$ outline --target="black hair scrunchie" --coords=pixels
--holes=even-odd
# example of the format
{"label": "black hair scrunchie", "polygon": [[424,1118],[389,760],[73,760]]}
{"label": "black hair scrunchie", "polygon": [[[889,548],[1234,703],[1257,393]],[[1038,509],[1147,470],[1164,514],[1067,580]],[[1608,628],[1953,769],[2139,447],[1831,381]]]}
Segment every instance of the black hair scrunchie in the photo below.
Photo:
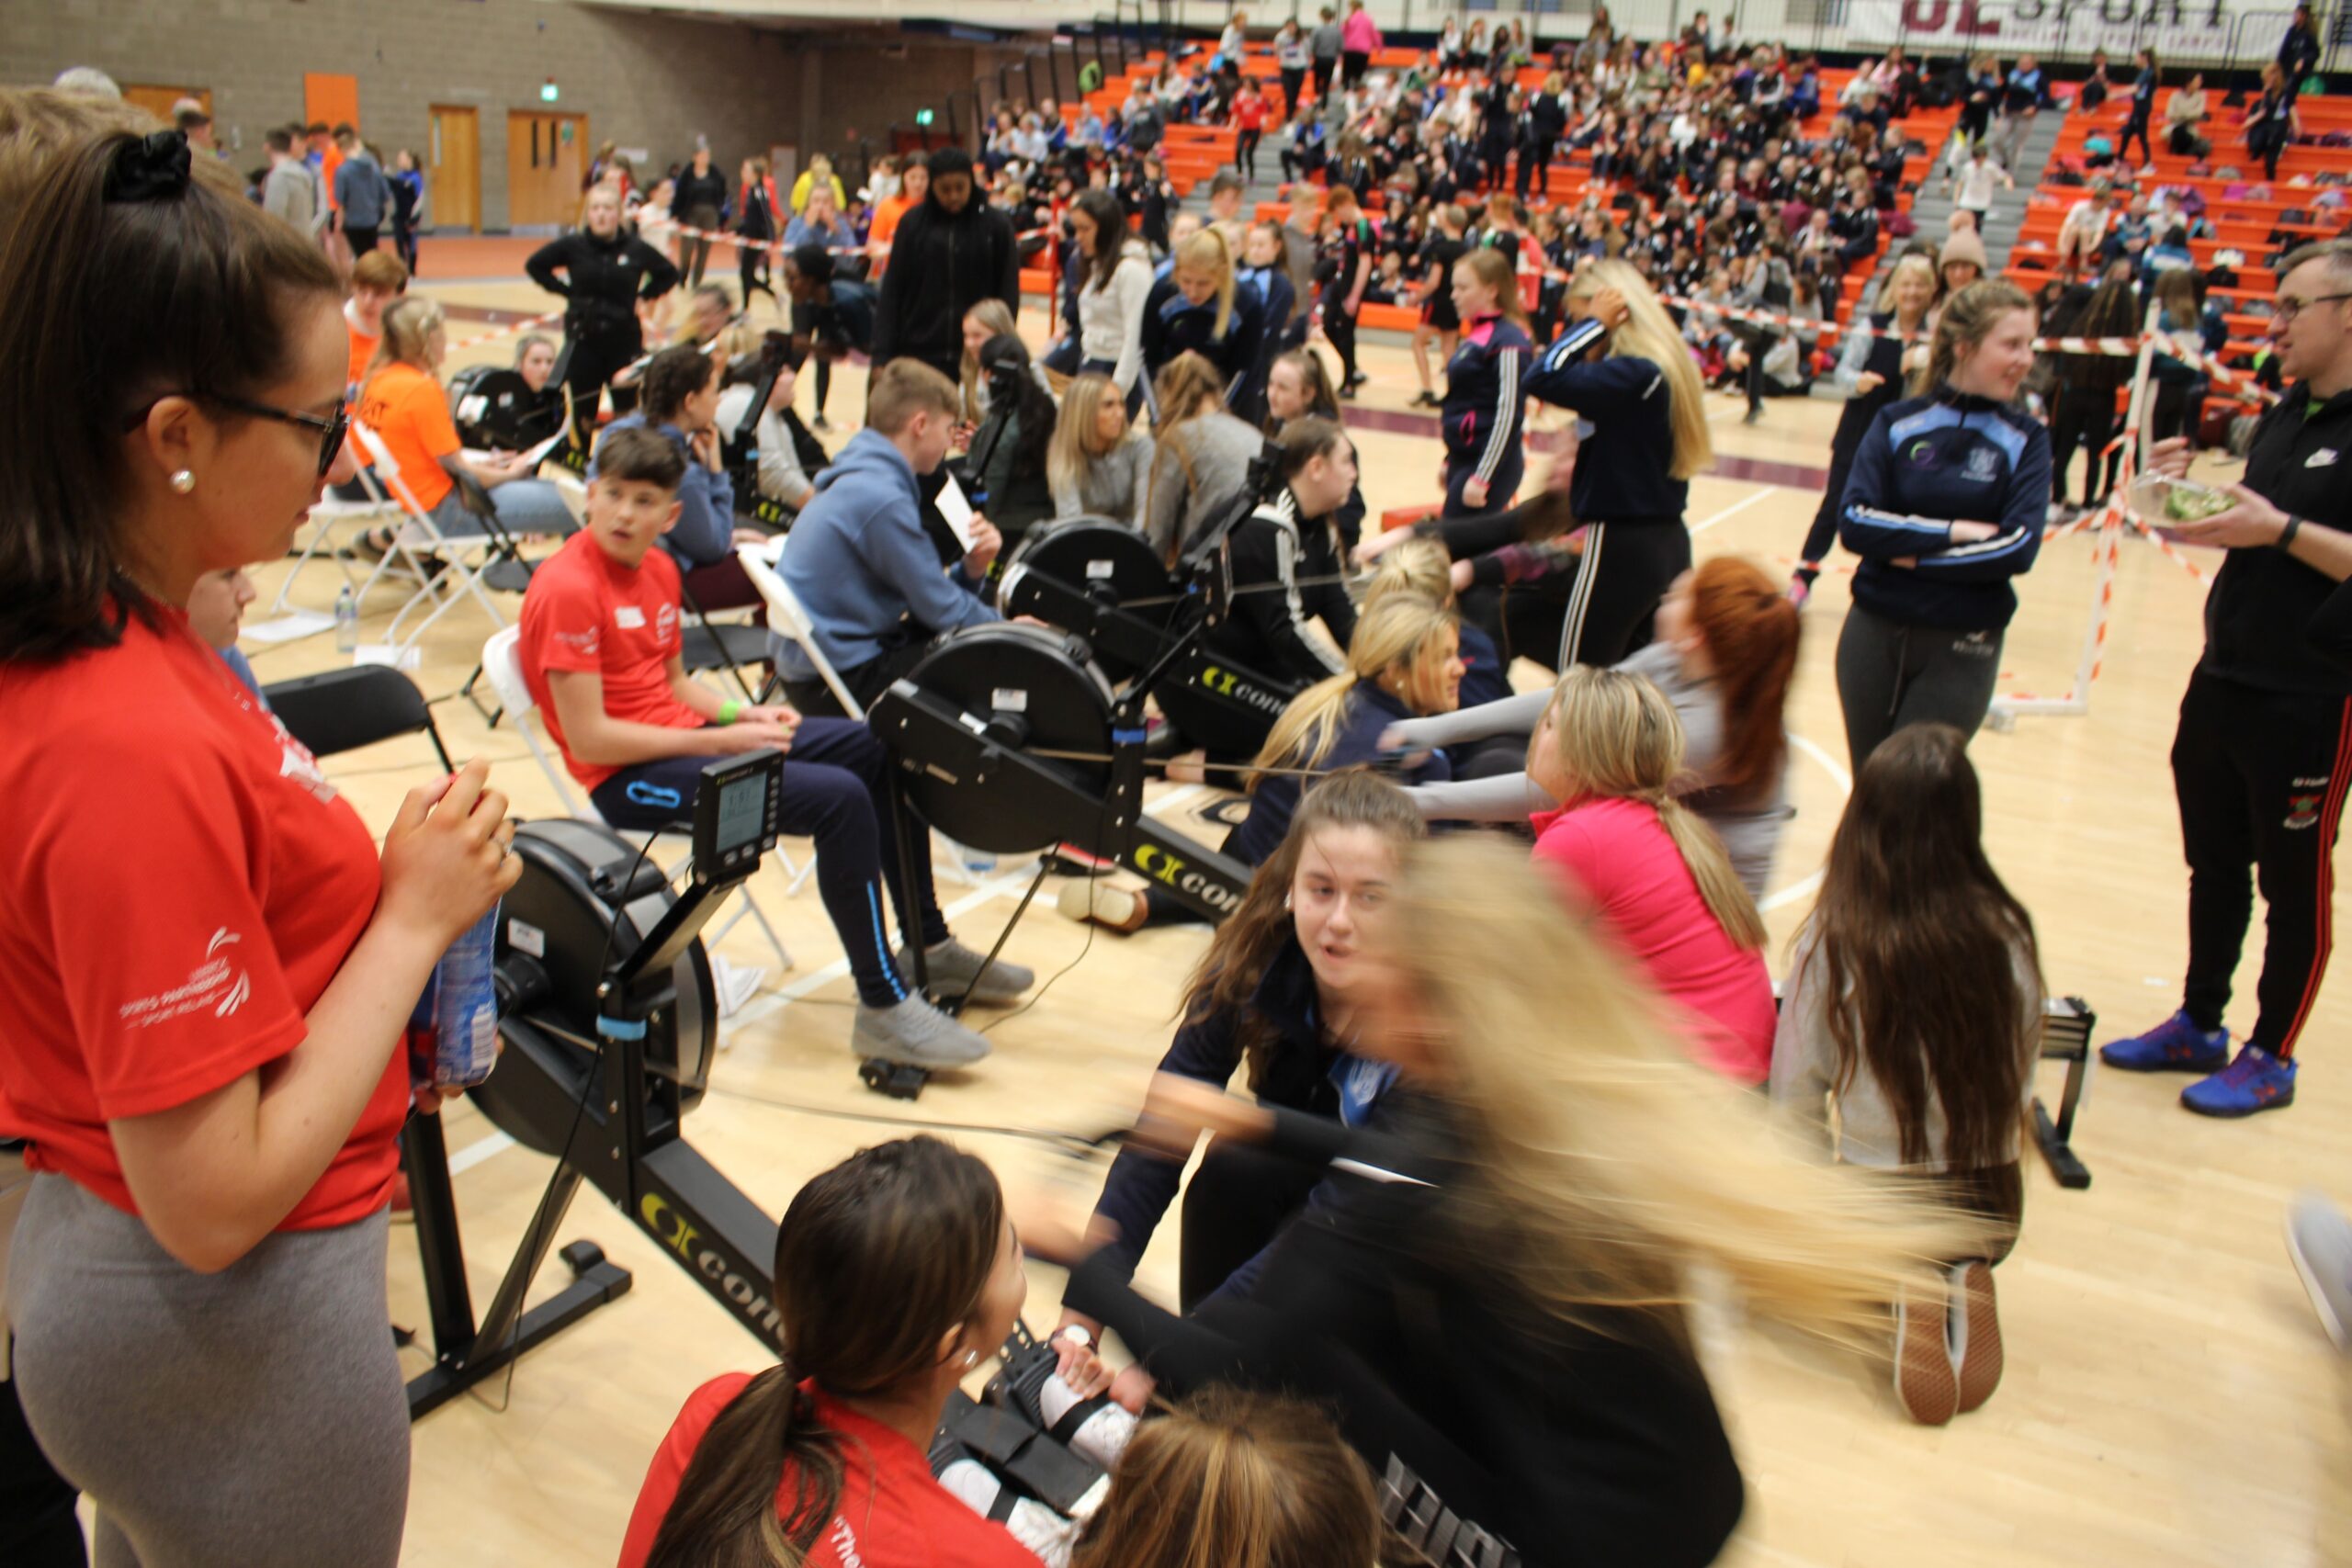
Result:
{"label": "black hair scrunchie", "polygon": [[189,187],[192,162],[186,133],[176,130],[157,131],[124,146],[115,158],[105,186],[105,199],[109,202],[141,202],[177,197]]}

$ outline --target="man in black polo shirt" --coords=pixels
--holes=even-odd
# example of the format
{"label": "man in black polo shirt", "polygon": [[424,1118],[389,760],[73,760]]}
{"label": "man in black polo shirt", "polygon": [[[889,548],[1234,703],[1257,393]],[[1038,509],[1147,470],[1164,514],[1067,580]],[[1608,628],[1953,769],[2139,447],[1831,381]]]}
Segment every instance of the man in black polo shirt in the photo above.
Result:
{"label": "man in black polo shirt", "polygon": [[[2206,603],[2207,643],[2183,703],[2171,759],[2190,874],[2188,970],[2181,1011],[2146,1033],[2102,1046],[2102,1061],[2125,1070],[2209,1073],[2181,1094],[2188,1109],[2212,1116],[2241,1116],[2291,1104],[2297,1070],[2293,1049],[2314,1008],[2332,945],[2333,849],[2352,766],[2352,674],[2312,640],[2311,622],[2334,590],[2332,576],[2309,563],[2324,533],[2352,530],[2352,242],[2330,241],[2304,247],[2286,258],[2270,329],[2288,389],[2256,425],[2238,505],[2182,533],[2229,550]],[[2268,909],[2256,1027],[2233,1061],[2222,1017],[2252,912],[2251,865]],[[2151,468],[2177,477],[2188,463],[2185,441],[2157,445]]]}

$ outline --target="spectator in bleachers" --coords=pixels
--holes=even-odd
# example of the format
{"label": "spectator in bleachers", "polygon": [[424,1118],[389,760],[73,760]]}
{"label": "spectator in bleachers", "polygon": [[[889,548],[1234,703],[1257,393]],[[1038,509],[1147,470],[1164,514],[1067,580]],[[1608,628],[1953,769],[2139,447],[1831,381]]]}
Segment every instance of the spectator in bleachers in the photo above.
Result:
{"label": "spectator in bleachers", "polygon": [[2048,85],[2034,56],[2021,55],[2006,77],[1999,103],[1998,123],[1993,139],[2000,165],[2006,170],[2017,166]]}
{"label": "spectator in bleachers", "polygon": [[2198,127],[2209,116],[2202,73],[2193,73],[2186,86],[2175,90],[2166,104],[2167,151],[2176,156],[2199,156],[2200,144],[2209,152],[2211,147],[2199,133]]}
{"label": "spectator in bleachers", "polygon": [[2088,74],[2075,94],[2075,107],[2087,112],[2100,107],[2113,90],[2113,85],[2109,77],[2109,60],[2104,49],[2093,50]]}
{"label": "spectator in bleachers", "polygon": [[2141,145],[2143,165],[2153,168],[2154,154],[2149,136],[2159,74],[2157,57],[2154,49],[2143,47],[2135,51],[2136,74],[2128,117],[2115,145],[2119,155],[2127,154],[2135,137]]}
{"label": "spectator in bleachers", "polygon": [[2271,62],[2263,67],[2261,95],[2247,110],[2245,121],[2245,140],[2249,152],[2263,162],[2266,180],[2277,180],[2279,159],[2300,128],[2294,103],[2294,89],[2278,62]]}
{"label": "spectator in bleachers", "polygon": [[2298,91],[2302,82],[2318,69],[2322,52],[2309,5],[2298,5],[2295,8],[2288,29],[2282,39],[2276,62],[2289,92]]}
{"label": "spectator in bleachers", "polygon": [[2062,223],[2056,243],[2057,266],[2062,276],[2072,279],[2097,256],[2116,217],[2111,186],[2104,178],[2091,180],[2086,195],[2073,204]]}

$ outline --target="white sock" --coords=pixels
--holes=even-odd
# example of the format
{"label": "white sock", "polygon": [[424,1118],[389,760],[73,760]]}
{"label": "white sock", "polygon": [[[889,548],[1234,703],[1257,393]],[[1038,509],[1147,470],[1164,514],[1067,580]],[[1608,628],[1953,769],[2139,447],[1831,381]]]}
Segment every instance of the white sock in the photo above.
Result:
{"label": "white sock", "polygon": [[[1078,1526],[1034,1499],[1020,1497],[1004,1524],[1016,1540],[1050,1568],[1067,1568]],[[981,1463],[968,1458],[953,1461],[938,1478],[942,1486],[985,1518],[996,1506],[1004,1489],[997,1477]]]}
{"label": "white sock", "polygon": [[[1117,1404],[1110,1403],[1084,1421],[1067,1445],[1107,1472],[1114,1468],[1135,1429],[1136,1416]],[[1079,1393],[1058,1374],[1048,1379],[1039,1393],[1044,1427],[1051,1430],[1069,1410],[1081,1402]]]}

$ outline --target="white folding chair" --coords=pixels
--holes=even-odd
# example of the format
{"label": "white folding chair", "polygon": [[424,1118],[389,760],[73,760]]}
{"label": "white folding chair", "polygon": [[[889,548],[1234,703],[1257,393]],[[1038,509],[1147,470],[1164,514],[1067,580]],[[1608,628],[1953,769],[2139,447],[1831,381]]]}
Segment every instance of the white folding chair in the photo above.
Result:
{"label": "white folding chair", "polygon": [[[485,643],[481,654],[482,670],[503,708],[569,814],[602,823],[604,819],[585,794],[575,795],[571,781],[537,734],[534,722],[536,705],[523,675],[518,649],[520,626],[507,626],[493,634]],[[713,947],[747,916],[755,922],[784,969],[792,967],[794,962],[746,884],[740,889],[743,905],[711,931],[706,941]],[[781,848],[776,852],[795,889],[807,875]],[[691,870],[690,859],[667,869],[665,874],[673,883]],[[687,837],[683,827],[675,831],[664,829],[660,838]]]}
{"label": "white folding chair", "polygon": [[[810,615],[781,575],[782,550],[788,547],[788,534],[784,544],[740,546],[736,551],[748,577],[767,604],[769,629],[800,649],[847,716],[862,721],[866,716],[864,707],[855,700],[820,645]],[[961,886],[978,886],[981,879],[968,864],[969,851],[933,829],[933,836],[949,850],[946,874]],[[770,563],[766,551],[777,549],[776,562]]]}
{"label": "white folding chair", "polygon": [[311,534],[292,569],[288,572],[267,613],[272,616],[296,613],[290,603],[290,589],[305,567],[322,551],[339,568],[344,585],[357,590],[358,581],[334,546],[334,529],[346,525],[372,523],[401,515],[400,506],[382,491],[369,468],[357,468],[356,479],[368,497],[364,500],[347,500],[333,495],[332,487],[322,486],[321,496],[310,512]]}
{"label": "white folding chair", "polygon": [[[488,519],[482,535],[445,536],[402,478],[397,461],[379,433],[355,420],[350,427],[368,451],[379,482],[397,503],[404,520],[395,528],[392,545],[358,591],[361,599],[383,578],[398,556],[421,584],[395,615],[383,638],[401,654],[414,647],[432,625],[468,594],[481,605],[494,626],[503,627],[507,622],[483,588],[482,572],[502,555],[503,535]],[[400,627],[411,614],[428,602],[433,607],[403,639]],[[441,563],[436,572],[426,566],[428,557]]]}

